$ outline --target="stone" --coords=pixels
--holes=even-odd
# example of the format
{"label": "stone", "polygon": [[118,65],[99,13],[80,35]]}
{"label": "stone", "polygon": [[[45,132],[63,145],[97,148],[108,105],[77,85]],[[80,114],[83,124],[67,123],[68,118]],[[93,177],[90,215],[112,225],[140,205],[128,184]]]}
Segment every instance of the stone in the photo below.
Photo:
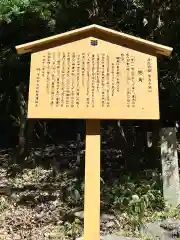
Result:
{"label": "stone", "polygon": [[[103,223],[109,221],[115,220],[115,216],[114,215],[106,214],[102,213],[104,214],[101,214],[100,219],[101,219],[101,223]],[[84,211],[78,211],[74,213],[74,216],[80,218],[80,219],[84,219]]]}
{"label": "stone", "polygon": [[168,127],[166,128],[162,128],[160,133],[161,139],[161,158],[162,166],[163,186],[163,193],[165,201],[169,206],[173,207],[177,207],[180,203],[180,194],[179,196],[180,189],[179,176],[178,157],[177,148],[176,129],[173,127]]}
{"label": "stone", "polygon": [[160,224],[161,227],[168,230],[169,231],[176,229],[180,229],[180,221],[175,219],[168,219],[161,221]]}
{"label": "stone", "polygon": [[76,212],[75,211],[74,216],[79,218],[81,219],[84,219],[84,211],[78,211],[80,212]]}
{"label": "stone", "polygon": [[108,235],[106,236],[105,236],[101,239],[106,240],[137,240],[137,238],[131,237],[120,236],[112,235]]}
{"label": "stone", "polygon": [[141,228],[141,233],[142,235],[151,239],[170,240],[173,239],[171,234],[167,231],[164,229],[160,227],[160,223],[159,222],[155,222],[153,223],[147,223],[143,226]]}
{"label": "stone", "polygon": [[108,214],[101,214],[101,220],[102,222],[106,221],[115,220],[115,216]]}
{"label": "stone", "polygon": [[114,226],[115,224],[115,222],[113,221],[109,221],[105,223],[105,227],[108,228],[110,228]]}
{"label": "stone", "polygon": [[160,226],[161,227],[166,230],[169,231],[169,232],[174,239],[175,237],[178,238],[180,237],[180,221],[175,219],[168,219],[166,220],[161,221]]}

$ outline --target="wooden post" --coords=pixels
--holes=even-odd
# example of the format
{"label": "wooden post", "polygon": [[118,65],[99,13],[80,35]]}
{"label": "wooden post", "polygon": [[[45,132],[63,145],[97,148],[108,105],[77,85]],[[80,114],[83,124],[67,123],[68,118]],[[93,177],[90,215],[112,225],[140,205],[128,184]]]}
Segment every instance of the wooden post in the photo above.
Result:
{"label": "wooden post", "polygon": [[84,211],[84,240],[99,240],[100,238],[100,120],[86,120],[86,142],[85,165],[85,190]]}

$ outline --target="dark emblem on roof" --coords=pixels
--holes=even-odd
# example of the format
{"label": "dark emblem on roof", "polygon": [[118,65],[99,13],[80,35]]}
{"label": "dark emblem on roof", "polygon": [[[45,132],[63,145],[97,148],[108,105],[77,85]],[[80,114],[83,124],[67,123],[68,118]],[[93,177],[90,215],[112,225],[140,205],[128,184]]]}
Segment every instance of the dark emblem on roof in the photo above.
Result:
{"label": "dark emblem on roof", "polygon": [[91,40],[90,42],[92,46],[97,46],[98,44],[98,40]]}

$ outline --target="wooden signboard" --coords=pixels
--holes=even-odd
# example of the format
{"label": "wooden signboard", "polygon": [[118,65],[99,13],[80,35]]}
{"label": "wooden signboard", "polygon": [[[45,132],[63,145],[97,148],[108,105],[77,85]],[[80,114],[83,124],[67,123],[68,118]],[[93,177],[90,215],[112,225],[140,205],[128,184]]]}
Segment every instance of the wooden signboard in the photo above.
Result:
{"label": "wooden signboard", "polygon": [[157,74],[157,55],[163,55],[168,56],[173,52],[171,48],[103,27],[96,25],[92,25],[65,33],[18,46],[16,48],[19,54],[31,52],[30,87],[29,86],[28,118],[47,118],[86,119],[86,140],[85,175],[84,240],[100,240],[100,119],[159,119],[158,79]]}
{"label": "wooden signboard", "polygon": [[97,38],[90,37],[81,40],[34,53],[31,55],[31,70],[29,95],[28,118],[50,118],[99,119],[159,119],[159,113],[158,87],[157,70],[157,61],[156,57],[114,44]]}

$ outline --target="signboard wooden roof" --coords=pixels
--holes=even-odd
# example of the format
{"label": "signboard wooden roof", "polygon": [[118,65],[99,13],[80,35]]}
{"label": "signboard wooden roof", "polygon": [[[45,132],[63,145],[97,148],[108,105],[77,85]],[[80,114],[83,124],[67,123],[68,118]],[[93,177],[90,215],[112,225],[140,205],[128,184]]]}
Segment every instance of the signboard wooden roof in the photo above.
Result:
{"label": "signboard wooden roof", "polygon": [[60,118],[93,119],[159,119],[159,113],[158,85],[157,68],[157,55],[163,55],[168,56],[172,53],[172,48],[158,44],[103,27],[96,25],[89,26],[21,45],[16,47],[18,53],[21,54],[31,52],[31,62],[30,81],[28,111],[28,118]]}
{"label": "signboard wooden roof", "polygon": [[143,50],[147,49],[147,51],[151,52],[151,54],[159,55],[170,56],[171,53],[173,49],[172,48],[146,40],[120,32],[104,27],[94,24],[89,26],[88,26],[77,29],[60,34],[53,36],[45,38],[28,43],[17,46],[16,47],[18,54],[22,54],[39,50],[41,48],[47,47],[57,44],[65,43],[66,41],[71,42],[75,40],[76,39],[84,38],[87,36],[91,36],[91,35],[95,37],[98,36],[104,37],[109,40],[111,40],[115,42],[120,45],[122,44],[126,47],[128,47],[133,48],[133,44],[135,49],[140,48]]}

